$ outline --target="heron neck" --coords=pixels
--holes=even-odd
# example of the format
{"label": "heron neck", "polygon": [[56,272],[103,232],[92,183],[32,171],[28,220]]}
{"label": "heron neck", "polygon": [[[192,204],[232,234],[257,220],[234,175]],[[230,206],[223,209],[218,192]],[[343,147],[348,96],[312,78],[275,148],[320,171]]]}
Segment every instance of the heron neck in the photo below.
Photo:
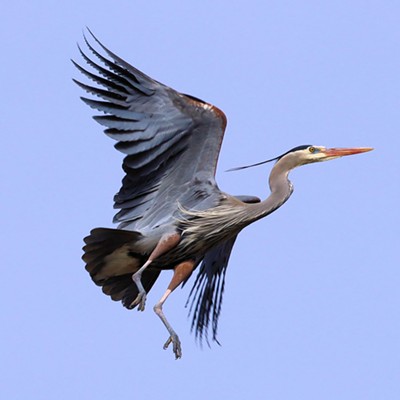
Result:
{"label": "heron neck", "polygon": [[270,214],[280,207],[288,200],[291,195],[293,191],[293,186],[288,178],[289,171],[277,162],[273,168],[270,174],[269,181],[269,185],[271,192],[269,196],[263,201],[257,204],[254,204],[255,207],[253,216],[255,220],[262,218]]}

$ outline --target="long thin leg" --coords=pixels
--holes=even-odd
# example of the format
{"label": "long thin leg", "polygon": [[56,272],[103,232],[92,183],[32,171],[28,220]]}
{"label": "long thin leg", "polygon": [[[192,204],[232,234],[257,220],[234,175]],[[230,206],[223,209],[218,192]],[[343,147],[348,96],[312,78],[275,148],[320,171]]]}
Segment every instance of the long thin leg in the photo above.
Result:
{"label": "long thin leg", "polygon": [[146,292],[142,284],[141,280],[141,276],[143,272],[152,262],[154,260],[163,254],[175,247],[179,243],[181,236],[179,233],[176,232],[163,235],[152,252],[147,260],[139,270],[132,275],[132,278],[138,288],[139,292],[135,300],[130,304],[129,308],[133,308],[138,304],[138,311],[144,311],[145,307],[146,296]]}
{"label": "long thin leg", "polygon": [[181,344],[178,336],[169,323],[164,314],[162,308],[164,303],[168,297],[175,289],[178,286],[189,277],[195,267],[195,263],[192,259],[181,263],[177,265],[174,269],[174,274],[170,283],[166,291],[159,301],[154,307],[154,311],[159,317],[167,329],[170,335],[163,347],[167,349],[170,344],[173,343],[173,350],[176,359],[180,359],[182,355]]}

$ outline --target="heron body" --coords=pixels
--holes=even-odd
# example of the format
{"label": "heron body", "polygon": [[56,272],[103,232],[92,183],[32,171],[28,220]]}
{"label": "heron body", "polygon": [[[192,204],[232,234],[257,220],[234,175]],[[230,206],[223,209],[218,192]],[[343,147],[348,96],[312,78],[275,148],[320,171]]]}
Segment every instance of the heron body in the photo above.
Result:
{"label": "heron body", "polygon": [[115,206],[119,211],[113,219],[119,224],[117,229],[95,228],[85,239],[83,260],[94,282],[102,288],[103,292],[129,309],[136,308],[143,312],[147,295],[162,270],[173,270],[173,277],[166,291],[154,308],[169,332],[166,348],[172,343],[175,357],[180,358],[182,353],[179,339],[163,312],[163,304],[176,287],[186,282],[198,266],[199,271],[190,294],[193,329],[200,340],[207,337],[208,327],[212,326],[212,339],[217,340],[218,319],[220,315],[226,270],[233,245],[239,232],[249,224],[270,214],[287,201],[294,189],[287,176],[292,169],[305,164],[333,159],[339,157],[368,151],[372,148],[327,149],[323,147],[307,145],[299,146],[269,161],[276,161],[269,178],[270,194],[264,202],[254,196],[232,196],[221,191],[215,181],[215,171],[226,124],[226,117],[217,107],[188,95],[182,94],[150,78],[107,49],[92,35],[105,54],[101,54],[85,39],[88,48],[100,62],[95,62],[80,49],[82,57],[95,72],[91,72],[74,63],[85,76],[100,86],[93,86],[75,81],[82,89],[101,99],[81,98],[85,103],[104,114],[93,118],[106,128],[105,133],[117,142],[116,148],[126,155],[123,161],[124,176],[121,188],[114,198]]}

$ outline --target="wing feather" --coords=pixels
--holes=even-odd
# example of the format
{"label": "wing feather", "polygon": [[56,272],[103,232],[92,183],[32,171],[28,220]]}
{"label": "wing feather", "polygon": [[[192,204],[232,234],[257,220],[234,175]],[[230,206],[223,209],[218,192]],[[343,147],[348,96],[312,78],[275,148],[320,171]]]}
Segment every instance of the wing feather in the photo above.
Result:
{"label": "wing feather", "polygon": [[[126,62],[104,46],[91,33],[104,55],[95,49],[85,37],[85,44],[98,61],[94,61],[79,47],[83,59],[93,71],[88,70],[73,62],[79,71],[87,78],[99,86],[94,86],[74,80],[85,91],[101,99],[81,98],[90,107],[104,113],[94,117],[97,122],[105,127],[105,134],[117,141],[115,148],[126,155],[123,162],[123,169],[126,174],[122,182],[122,186],[114,199],[116,208],[120,209],[114,219],[122,227],[138,230],[152,229],[160,224],[160,219],[165,223],[173,223],[178,212],[178,203],[187,208],[194,207],[196,202],[206,208],[216,205],[220,192],[214,180],[216,165],[226,124],[226,118],[220,110],[191,96],[184,95],[154,80]],[[200,199],[191,193],[194,182],[201,193]],[[208,190],[201,190],[202,184]]]}
{"label": "wing feather", "polygon": [[[219,344],[217,339],[218,325],[222,305],[225,281],[225,276],[231,252],[237,237],[236,234],[229,239],[219,244],[207,252],[204,257],[200,266],[198,274],[190,292],[186,305],[190,304],[189,309],[189,313],[192,317],[191,329],[195,331],[196,338],[201,342],[204,340],[209,344],[209,330],[210,324],[212,329],[212,340]],[[242,196],[235,196],[237,199],[246,203],[257,203],[261,201],[257,196]]]}
{"label": "wing feather", "polygon": [[220,244],[206,253],[199,270],[198,274],[191,290],[187,304],[190,303],[189,314],[192,314],[192,320],[191,329],[195,331],[196,338],[201,342],[205,340],[209,345],[208,332],[210,324],[212,328],[212,340],[219,344],[217,339],[218,323],[221,310],[225,281],[225,275],[229,260],[230,254],[237,236],[235,236],[230,239]]}

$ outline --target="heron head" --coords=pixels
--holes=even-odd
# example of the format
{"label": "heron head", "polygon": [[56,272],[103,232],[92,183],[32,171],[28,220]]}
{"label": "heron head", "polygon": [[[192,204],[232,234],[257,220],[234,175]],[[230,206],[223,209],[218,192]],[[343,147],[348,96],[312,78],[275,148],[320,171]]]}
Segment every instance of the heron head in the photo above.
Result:
{"label": "heron head", "polygon": [[345,148],[327,148],[322,146],[310,145],[302,145],[296,147],[277,157],[251,165],[231,169],[227,171],[234,171],[264,164],[275,160],[279,165],[285,165],[286,169],[289,170],[299,166],[311,163],[326,161],[345,156],[367,152],[374,149],[369,147]]}
{"label": "heron head", "polygon": [[326,161],[334,159],[345,156],[367,152],[373,150],[373,148],[366,147],[350,148],[327,148],[322,146],[308,145],[304,145],[293,149],[281,156],[277,158],[278,161],[286,158],[290,158],[292,162],[294,167],[310,163]]}

